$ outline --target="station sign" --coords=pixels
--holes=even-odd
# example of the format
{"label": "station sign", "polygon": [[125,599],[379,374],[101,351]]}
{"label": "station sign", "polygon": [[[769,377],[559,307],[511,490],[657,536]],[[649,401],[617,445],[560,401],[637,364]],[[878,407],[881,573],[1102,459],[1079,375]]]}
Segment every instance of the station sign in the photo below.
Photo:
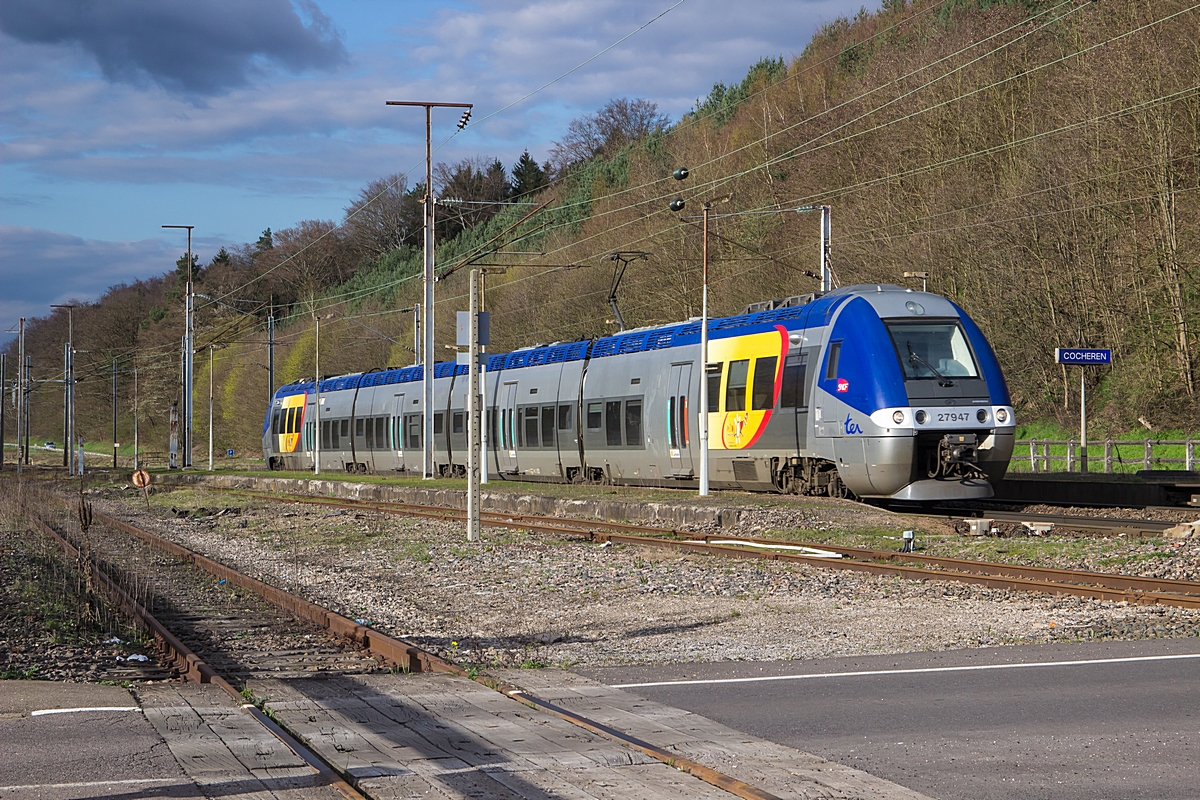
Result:
{"label": "station sign", "polygon": [[1112,365],[1112,349],[1064,348],[1055,348],[1056,363],[1071,365]]}

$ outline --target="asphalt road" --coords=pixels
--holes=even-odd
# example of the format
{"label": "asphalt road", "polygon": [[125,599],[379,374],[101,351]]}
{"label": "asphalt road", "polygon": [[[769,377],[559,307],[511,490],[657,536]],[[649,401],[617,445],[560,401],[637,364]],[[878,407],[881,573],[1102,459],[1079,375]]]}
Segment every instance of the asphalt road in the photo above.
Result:
{"label": "asphalt road", "polygon": [[1012,647],[793,662],[697,664],[579,671],[610,686],[670,681],[675,684],[626,687],[626,691],[704,715],[739,730],[846,764],[943,800],[989,800],[993,798],[1037,798],[1041,800],[1078,800],[1152,798],[1191,800],[1200,796],[1200,639]]}

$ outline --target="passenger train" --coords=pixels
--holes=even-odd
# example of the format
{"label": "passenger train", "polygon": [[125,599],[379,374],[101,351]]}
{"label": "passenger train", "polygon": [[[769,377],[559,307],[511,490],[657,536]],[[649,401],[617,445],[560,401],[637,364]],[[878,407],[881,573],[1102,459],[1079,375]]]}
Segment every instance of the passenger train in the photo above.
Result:
{"label": "passenger train", "polygon": [[[739,315],[709,320],[708,368],[700,369],[700,320],[628,331],[596,339],[544,345],[484,356],[485,440],[488,479],[694,487],[698,485],[700,380],[708,381],[709,471],[711,487],[923,502],[988,497],[1006,471],[1014,443],[1015,415],[998,361],[978,326],[956,305],[944,297],[888,285],[858,285],[829,292],[755,304]],[[383,474],[422,474],[424,416],[421,365],[322,378],[318,395],[313,379],[280,386],[264,418],[263,453],[271,469],[312,470],[318,451],[322,470]],[[434,369],[433,452],[438,475],[464,475],[467,462],[467,366],[439,362]]]}

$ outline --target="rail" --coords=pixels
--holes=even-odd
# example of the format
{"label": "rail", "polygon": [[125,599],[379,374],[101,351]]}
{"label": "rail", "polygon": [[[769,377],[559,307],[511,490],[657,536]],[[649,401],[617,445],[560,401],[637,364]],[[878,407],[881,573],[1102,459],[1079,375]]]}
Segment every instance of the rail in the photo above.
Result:
{"label": "rail", "polygon": [[1086,448],[1073,438],[1065,440],[1039,439],[1016,440],[1009,468],[1010,472],[1048,473],[1053,472],[1093,472],[1092,466],[1102,466],[1104,473],[1132,473],[1140,470],[1169,469],[1195,470],[1200,463],[1197,457],[1197,441],[1192,438],[1181,440],[1154,439],[1136,440],[1119,440],[1107,439],[1090,442]]}

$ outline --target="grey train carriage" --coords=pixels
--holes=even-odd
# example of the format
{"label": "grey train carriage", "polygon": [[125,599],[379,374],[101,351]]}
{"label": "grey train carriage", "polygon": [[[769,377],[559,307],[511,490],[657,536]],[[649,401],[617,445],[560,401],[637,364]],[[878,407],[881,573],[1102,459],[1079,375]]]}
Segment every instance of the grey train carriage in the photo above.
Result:
{"label": "grey train carriage", "polygon": [[[489,480],[594,481],[646,486],[696,487],[700,461],[697,423],[701,379],[707,379],[711,487],[916,501],[989,497],[1006,470],[1014,443],[1015,420],[1007,387],[993,351],[977,325],[955,304],[943,297],[887,285],[859,285],[820,295],[754,305],[741,315],[710,320],[708,369],[700,371],[700,320],[629,331],[596,339],[539,346],[484,357],[485,443]],[[265,459],[271,469],[312,470],[320,439],[321,470],[381,474],[422,474],[423,419],[422,367],[412,366],[322,379],[320,389],[320,431],[316,423],[317,388],[312,380],[280,386],[265,416],[263,438]],[[434,369],[433,451],[436,473],[445,476],[464,475],[467,461],[466,366],[440,362]]]}

